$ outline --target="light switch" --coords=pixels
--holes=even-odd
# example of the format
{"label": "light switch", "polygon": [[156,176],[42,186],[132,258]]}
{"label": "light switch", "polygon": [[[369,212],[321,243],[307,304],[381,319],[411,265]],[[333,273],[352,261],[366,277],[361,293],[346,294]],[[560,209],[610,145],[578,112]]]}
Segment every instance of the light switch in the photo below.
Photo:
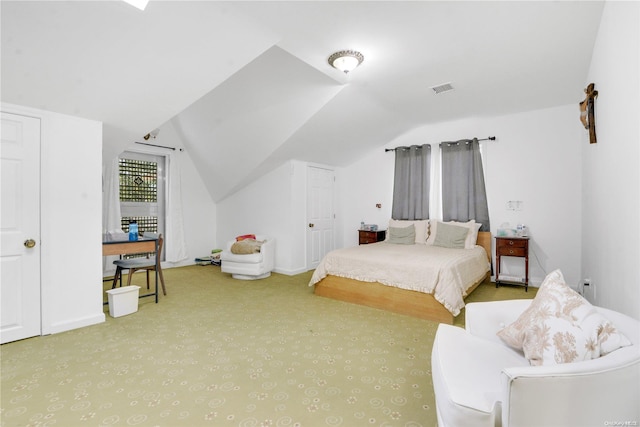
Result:
{"label": "light switch", "polygon": [[522,210],[523,202],[521,201],[508,201],[507,204],[507,210],[520,211]]}

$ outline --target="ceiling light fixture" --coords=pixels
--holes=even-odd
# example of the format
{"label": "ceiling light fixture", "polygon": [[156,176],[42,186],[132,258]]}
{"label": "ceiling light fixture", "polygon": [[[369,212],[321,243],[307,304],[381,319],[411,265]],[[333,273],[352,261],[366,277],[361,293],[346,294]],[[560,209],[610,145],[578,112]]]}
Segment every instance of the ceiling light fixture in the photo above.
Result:
{"label": "ceiling light fixture", "polygon": [[361,64],[364,60],[364,56],[359,52],[352,50],[344,50],[335,53],[331,55],[328,59],[328,63],[335,68],[347,74]]}
{"label": "ceiling light fixture", "polygon": [[143,11],[146,7],[149,0],[123,0],[127,3]]}

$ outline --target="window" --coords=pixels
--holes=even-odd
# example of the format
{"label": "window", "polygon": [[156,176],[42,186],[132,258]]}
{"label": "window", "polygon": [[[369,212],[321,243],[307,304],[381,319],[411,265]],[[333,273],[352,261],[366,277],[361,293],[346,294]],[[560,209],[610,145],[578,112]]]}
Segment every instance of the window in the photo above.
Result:
{"label": "window", "polygon": [[473,219],[482,225],[481,231],[490,231],[490,224],[480,145],[477,139],[442,143],[440,146],[441,150],[442,204],[443,221],[449,221],[453,220],[463,222]]}
{"label": "window", "polygon": [[429,218],[431,147],[428,143],[421,146],[399,147],[395,148],[395,167],[392,212],[392,218],[398,220],[420,220]]}
{"label": "window", "polygon": [[395,149],[395,166],[392,214],[392,219],[410,220],[427,219],[431,216],[446,221],[453,220],[463,222],[473,219],[482,224],[481,231],[488,231],[490,227],[481,151],[481,147],[477,139],[441,143],[439,161],[435,166],[433,176],[431,169],[431,156],[430,145],[399,147]]}
{"label": "window", "polygon": [[165,224],[165,188],[166,178],[165,157],[140,153],[124,152],[119,159],[119,184],[122,230],[128,232],[130,221],[134,220],[138,223],[138,227],[141,232],[146,231],[164,234]]}

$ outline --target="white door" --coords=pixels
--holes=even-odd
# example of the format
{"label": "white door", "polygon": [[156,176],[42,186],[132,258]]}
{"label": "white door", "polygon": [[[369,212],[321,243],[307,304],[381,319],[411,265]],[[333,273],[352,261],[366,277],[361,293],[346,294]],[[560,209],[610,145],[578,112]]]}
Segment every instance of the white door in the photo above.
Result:
{"label": "white door", "polygon": [[334,248],[333,238],[334,232],[334,211],[333,204],[334,170],[308,166],[307,191],[308,196],[307,203],[307,265],[308,269],[315,269],[326,253]]}
{"label": "white door", "polygon": [[2,112],[1,118],[0,173],[1,200],[0,213],[0,295],[1,305],[0,344],[34,336],[41,335],[40,261],[40,119],[27,117]]}

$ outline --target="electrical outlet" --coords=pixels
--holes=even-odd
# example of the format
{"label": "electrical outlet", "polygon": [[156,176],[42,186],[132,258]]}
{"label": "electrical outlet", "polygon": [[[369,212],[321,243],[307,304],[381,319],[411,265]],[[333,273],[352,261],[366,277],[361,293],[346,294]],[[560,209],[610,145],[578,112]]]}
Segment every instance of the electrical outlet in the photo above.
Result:
{"label": "electrical outlet", "polygon": [[590,302],[594,302],[596,299],[596,287],[594,283],[593,284],[590,278],[585,278],[583,281],[583,290],[586,297],[587,291],[592,297],[592,301]]}

